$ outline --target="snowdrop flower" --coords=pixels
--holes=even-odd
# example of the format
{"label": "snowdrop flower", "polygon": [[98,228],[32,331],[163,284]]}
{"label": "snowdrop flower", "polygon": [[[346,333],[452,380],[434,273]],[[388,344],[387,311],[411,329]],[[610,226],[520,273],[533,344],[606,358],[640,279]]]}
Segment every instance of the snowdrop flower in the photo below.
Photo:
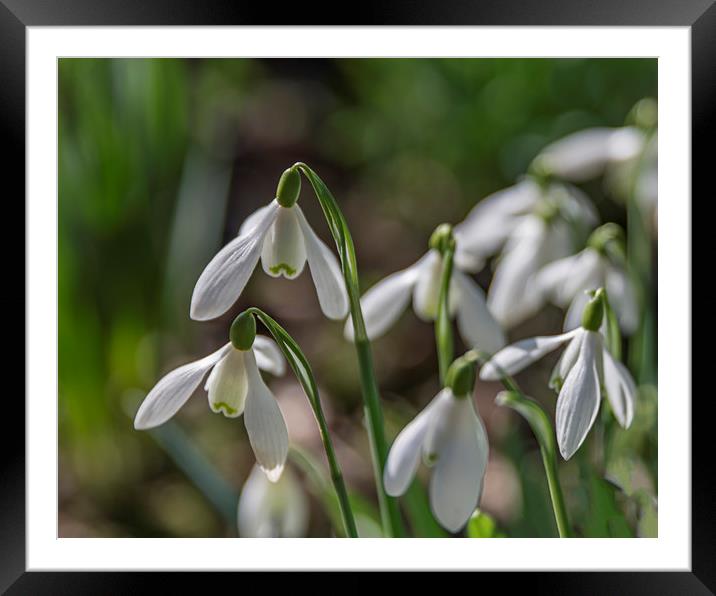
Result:
{"label": "snowdrop flower", "polygon": [[539,292],[559,306],[567,309],[564,324],[565,332],[578,327],[583,310],[589,298],[586,292],[601,287],[606,288],[611,303],[616,313],[621,328],[625,334],[633,333],[638,324],[639,316],[634,287],[624,267],[617,263],[613,249],[620,240],[622,233],[620,228],[614,224],[608,223],[595,230],[588,240],[586,248],[577,254],[557,260],[541,269],[535,277],[535,284]]}
{"label": "snowdrop flower", "polygon": [[304,537],[308,526],[309,514],[308,501],[295,476],[290,468],[286,468],[278,481],[271,483],[259,466],[255,465],[243,487],[238,504],[238,528],[240,537],[255,538]]}
{"label": "snowdrop flower", "polygon": [[[443,264],[443,257],[438,245],[440,234],[450,226],[438,226],[431,238],[429,251],[415,263],[407,268],[390,275],[371,288],[361,299],[361,308],[363,312],[368,338],[374,339],[384,334],[403,312],[412,296],[413,309],[418,317],[427,322],[434,321],[437,315]],[[471,347],[477,347],[491,353],[505,345],[504,333],[488,309],[483,290],[454,263],[449,290],[449,314],[451,318],[457,317],[458,328],[464,341]],[[353,320],[349,317],[346,323],[344,333],[347,339],[354,340]]]}
{"label": "snowdrop flower", "polygon": [[193,292],[191,304],[191,317],[196,320],[208,320],[219,316],[228,310],[239,297],[260,258],[265,272],[274,277],[284,276],[288,279],[295,279],[301,273],[308,262],[322,311],[330,319],[343,319],[348,311],[348,299],[340,267],[336,258],[326,245],[316,235],[297,203],[301,185],[299,172],[290,168],[283,173],[278,185],[276,198],[268,205],[259,209],[247,218],[239,231],[239,235],[216,254],[199,277]]}
{"label": "snowdrop flower", "polygon": [[387,493],[392,496],[399,496],[405,493],[415,475],[422,455],[426,464],[433,467],[429,490],[431,509],[441,525],[452,532],[457,532],[465,525],[479,503],[488,459],[488,441],[486,432],[472,400],[475,378],[475,360],[469,352],[451,365],[446,378],[446,385],[421,413],[400,432],[390,450],[384,470],[384,485]]}
{"label": "snowdrop flower", "polygon": [[537,337],[519,341],[506,347],[493,356],[482,368],[480,378],[487,381],[499,380],[503,375],[512,375],[561,346],[567,345],[553,372],[551,385],[559,390],[556,408],[556,434],[561,455],[566,460],[572,457],[583,442],[597,415],[602,397],[605,394],[621,427],[628,428],[633,420],[636,395],[636,386],[627,368],[613,357],[605,346],[604,339],[599,331],[604,314],[603,290],[599,289],[584,308],[581,327],[557,336]]}
{"label": "snowdrop flower", "polygon": [[635,126],[617,128],[597,127],[583,130],[569,135],[545,147],[535,160],[535,166],[544,173],[575,182],[583,182],[601,175],[608,168],[634,159],[642,152],[646,138],[645,132]]}
{"label": "snowdrop flower", "polygon": [[482,200],[454,230],[457,243],[456,264],[467,272],[480,270],[489,256],[502,251],[489,289],[487,301],[490,310],[501,325],[508,328],[515,326],[534,314],[544,304],[541,295],[533,289],[533,275],[547,263],[571,254],[575,247],[575,236],[581,230],[591,229],[599,219],[589,199],[576,188],[558,183],[541,184],[529,176],[513,187],[500,191]]}
{"label": "snowdrop flower", "polygon": [[161,425],[175,415],[191,396],[209,371],[209,375],[205,385],[211,410],[233,419],[243,414],[249,440],[259,465],[271,481],[277,481],[281,474],[288,452],[288,435],[285,421],[276,400],[264,382],[259,372],[259,368],[277,375],[285,373],[285,360],[273,340],[256,335],[255,319],[252,315],[244,313],[237,317],[231,327],[230,342],[203,359],[182,366],[165,375],[149,393],[141,405],[135,417],[134,427],[140,431]]}

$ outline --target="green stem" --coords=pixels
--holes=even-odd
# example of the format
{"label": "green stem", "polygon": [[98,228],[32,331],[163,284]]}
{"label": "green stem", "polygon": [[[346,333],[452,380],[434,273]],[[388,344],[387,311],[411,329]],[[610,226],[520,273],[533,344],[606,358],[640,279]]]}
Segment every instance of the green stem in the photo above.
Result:
{"label": "green stem", "polygon": [[293,167],[304,174],[311,184],[323,211],[338,251],[347,292],[354,333],[354,342],[359,364],[362,393],[372,456],[376,488],[385,536],[404,536],[404,528],[397,500],[388,496],[383,487],[383,471],[388,452],[388,447],[384,432],[383,415],[373,365],[371,346],[366,330],[360,302],[360,292],[354,243],[344,216],[332,194],[317,174],[304,163],[298,162]]}
{"label": "green stem", "polygon": [[308,398],[318,424],[319,431],[327,458],[330,472],[331,480],[337,496],[341,513],[345,527],[346,535],[353,538],[358,537],[357,530],[340,466],[337,460],[320,399],[318,389],[309,363],[297,344],[283,328],[273,319],[261,310],[255,307],[246,310],[257,316],[271,333],[302,386]]}
{"label": "green stem", "polygon": [[443,267],[441,276],[437,316],[435,325],[436,345],[438,354],[439,370],[441,384],[444,383],[447,371],[453,359],[453,351],[454,347],[453,340],[452,327],[449,315],[449,290],[453,267],[454,253],[454,247],[447,247],[442,256]]}
{"label": "green stem", "polygon": [[[514,379],[503,371],[501,382],[507,390],[498,395],[497,403],[511,408],[518,412],[528,423],[538,442],[547,480],[554,516],[559,536],[563,538],[571,536],[567,513],[558,473],[557,460],[557,448],[554,430],[548,416],[542,407],[534,400],[528,397],[522,392]],[[482,364],[487,361],[486,354],[476,351]]]}

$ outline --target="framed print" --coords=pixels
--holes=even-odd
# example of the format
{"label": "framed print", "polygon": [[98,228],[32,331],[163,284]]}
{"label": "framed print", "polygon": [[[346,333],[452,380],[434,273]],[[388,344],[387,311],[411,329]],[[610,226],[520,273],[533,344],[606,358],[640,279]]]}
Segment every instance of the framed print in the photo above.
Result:
{"label": "framed print", "polygon": [[713,593],[714,539],[704,392],[692,391],[692,190],[705,185],[713,118],[715,8],[704,0],[673,7],[620,3],[550,5],[510,2],[483,6],[404,4],[358,13],[357,24],[312,25],[311,11],[299,15],[307,24],[270,24],[264,11],[247,13],[226,3],[177,3],[170,15],[158,6],[3,1],[0,16],[4,52],[2,101],[7,175],[25,201],[25,403],[8,400],[8,420],[25,420],[25,441],[13,436],[4,452],[1,587],[11,593],[131,591],[148,582],[142,571],[522,571],[493,579],[551,593]]}

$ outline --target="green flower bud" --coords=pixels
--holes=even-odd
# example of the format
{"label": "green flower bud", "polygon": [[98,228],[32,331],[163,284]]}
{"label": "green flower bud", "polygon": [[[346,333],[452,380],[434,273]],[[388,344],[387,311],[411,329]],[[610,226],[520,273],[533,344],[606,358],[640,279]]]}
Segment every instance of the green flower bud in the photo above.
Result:
{"label": "green flower bud", "polygon": [[453,230],[451,224],[443,223],[438,226],[431,235],[429,242],[429,247],[436,250],[442,254],[444,254],[448,249],[453,250],[455,249],[455,240],[453,234]]}
{"label": "green flower bud", "polygon": [[610,222],[598,227],[590,236],[587,242],[587,246],[606,256],[608,247],[612,243],[623,244],[624,237],[622,228],[616,224]]}
{"label": "green flower bud", "polygon": [[445,386],[451,389],[455,397],[467,397],[471,395],[474,389],[476,377],[477,360],[474,353],[468,351],[466,354],[456,359],[450,366],[446,375]]}
{"label": "green flower bud", "polygon": [[254,342],[256,334],[256,324],[254,314],[247,312],[243,312],[237,316],[230,328],[230,340],[232,344],[237,350],[246,351],[250,350]]}
{"label": "green flower bud", "polygon": [[276,198],[278,202],[282,207],[289,208],[295,204],[299,196],[301,187],[301,176],[298,169],[288,168],[282,174],[277,187],[276,194]]}
{"label": "green flower bud", "polygon": [[627,124],[634,125],[644,130],[649,130],[656,127],[658,118],[658,107],[655,98],[644,98],[636,103],[628,115],[626,120]]}
{"label": "green flower bud", "polygon": [[582,321],[582,327],[587,330],[595,332],[599,330],[601,326],[604,314],[603,289],[601,288],[594,292],[592,297],[583,310]]}

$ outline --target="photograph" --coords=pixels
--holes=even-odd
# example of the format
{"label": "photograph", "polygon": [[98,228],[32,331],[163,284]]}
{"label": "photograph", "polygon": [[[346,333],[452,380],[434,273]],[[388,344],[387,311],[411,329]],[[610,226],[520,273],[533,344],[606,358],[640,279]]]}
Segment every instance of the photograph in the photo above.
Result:
{"label": "photograph", "polygon": [[658,132],[660,59],[656,57],[232,58],[65,57],[57,57],[57,538],[659,538],[658,333]]}

